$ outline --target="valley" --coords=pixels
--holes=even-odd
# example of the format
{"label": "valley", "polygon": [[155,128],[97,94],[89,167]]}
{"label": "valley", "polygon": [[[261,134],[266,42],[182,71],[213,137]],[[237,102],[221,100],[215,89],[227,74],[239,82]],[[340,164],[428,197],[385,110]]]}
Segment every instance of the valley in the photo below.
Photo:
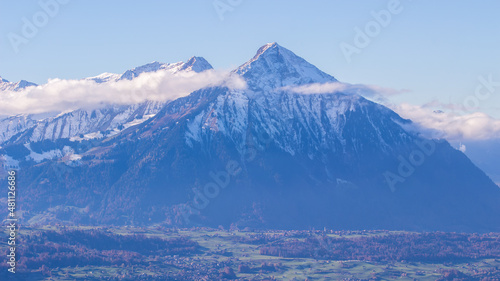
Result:
{"label": "valley", "polygon": [[[172,229],[157,227],[142,228],[138,227],[82,227],[46,226],[42,228],[20,228],[21,245],[18,252],[20,260],[16,276],[22,280],[229,280],[431,280],[496,280],[500,275],[500,236],[494,233],[486,234],[430,233],[423,234],[398,231],[348,231],[318,230],[300,231],[216,229],[208,228]],[[288,243],[304,243],[310,241],[303,249],[313,254],[308,257],[285,257],[268,253],[270,248]],[[338,249],[353,243],[350,248],[344,248],[348,256],[355,251],[357,255],[350,258],[323,255],[335,250],[323,242],[325,238],[339,245]],[[407,256],[396,256],[401,249],[392,247],[395,236],[405,240],[409,249],[420,250]],[[374,239],[380,242],[375,244],[364,244]],[[6,245],[1,243],[0,250],[4,251]]]}

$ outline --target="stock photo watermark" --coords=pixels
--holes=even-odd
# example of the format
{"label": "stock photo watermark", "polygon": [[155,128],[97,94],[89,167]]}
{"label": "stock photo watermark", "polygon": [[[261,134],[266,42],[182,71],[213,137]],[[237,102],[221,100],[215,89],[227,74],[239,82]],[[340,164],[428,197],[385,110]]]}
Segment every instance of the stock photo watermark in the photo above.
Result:
{"label": "stock photo watermark", "polygon": [[7,243],[9,247],[7,257],[7,263],[9,266],[8,271],[12,273],[16,273],[16,266],[17,262],[16,255],[16,239],[18,228],[17,224],[16,207],[16,198],[17,176],[17,172],[14,170],[10,170],[7,177],[8,183],[8,190],[7,194],[8,202],[7,200],[8,217],[6,220],[7,224],[6,227],[9,234]]}
{"label": "stock photo watermark", "polygon": [[7,36],[12,47],[15,53],[19,53],[21,45],[25,45],[38,34],[39,30],[46,26],[52,18],[58,15],[62,6],[68,4],[71,0],[41,0],[37,2],[40,8],[40,9],[31,16],[31,18],[23,17],[21,18],[22,24],[20,31],[16,33],[11,31]]}
{"label": "stock photo watermark", "polygon": [[387,184],[393,193],[396,191],[396,183],[402,183],[414,173],[417,167],[421,166],[426,160],[429,157],[434,153],[436,148],[436,143],[432,140],[428,140],[424,139],[422,140],[416,140],[415,143],[418,148],[412,151],[406,158],[401,155],[398,156],[399,165],[398,163],[397,173],[386,171],[383,175],[385,179]]}
{"label": "stock photo watermark", "polygon": [[463,108],[467,111],[471,111],[476,109],[480,107],[480,102],[484,102],[492,96],[500,86],[500,81],[493,81],[493,75],[489,74],[487,77],[481,76],[478,77],[479,84],[476,87],[473,95],[470,95],[465,98],[463,102]]}
{"label": "stock photo watermark", "polygon": [[234,11],[236,7],[240,6],[243,2],[243,0],[216,0],[212,2],[213,7],[218,16],[220,20],[220,21],[224,21],[225,17],[223,16],[227,13],[233,12]]}
{"label": "stock photo watermark", "polygon": [[347,62],[350,63],[353,55],[361,53],[363,49],[367,48],[371,44],[373,39],[380,35],[383,29],[388,27],[391,23],[394,16],[400,14],[404,9],[400,1],[401,0],[390,0],[387,4],[386,8],[379,11],[371,11],[372,20],[368,21],[363,28],[356,26],[354,29],[355,34],[352,43],[341,42],[339,46]]}
{"label": "stock photo watermark", "polygon": [[[436,145],[435,140],[424,140],[415,142],[418,148],[414,150],[406,157],[399,155],[398,158],[399,164],[396,172],[387,171],[383,174],[386,182],[392,192],[396,192],[396,186],[398,183],[402,183],[415,172],[416,168],[424,163],[426,159],[434,153]],[[500,86],[500,81],[495,81],[492,74],[484,75],[477,77],[478,83],[474,90],[474,94],[469,95],[463,100],[462,105],[458,107],[465,111],[471,112],[476,111],[480,108],[481,102],[484,102],[492,97]],[[460,144],[460,145],[457,149],[465,153],[465,145]],[[452,106],[454,110],[457,106]],[[458,114],[456,111],[454,114]]]}
{"label": "stock photo watermark", "polygon": [[[228,186],[231,180],[231,177],[234,177],[241,173],[242,169],[242,164],[234,160],[229,160],[226,165],[225,170],[214,172],[210,172],[209,175],[212,181],[206,184],[203,189],[193,188],[194,196],[189,202],[180,205],[180,211],[185,224],[190,224],[190,215],[199,215],[201,210],[205,209],[210,204],[210,199],[214,199],[219,195],[220,191]],[[243,156],[243,163],[249,163],[254,161],[257,155],[258,151],[263,151],[263,148],[257,145],[251,144],[247,144],[242,156]],[[258,134],[258,140],[264,145],[269,144],[272,140],[271,136],[266,133],[267,137],[262,134]]]}

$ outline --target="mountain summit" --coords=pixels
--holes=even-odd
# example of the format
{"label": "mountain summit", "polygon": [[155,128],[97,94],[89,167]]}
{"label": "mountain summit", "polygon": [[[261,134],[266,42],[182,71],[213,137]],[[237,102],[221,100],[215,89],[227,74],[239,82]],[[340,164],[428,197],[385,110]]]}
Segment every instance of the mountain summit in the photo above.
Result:
{"label": "mountain summit", "polygon": [[270,43],[261,47],[253,58],[233,71],[244,77],[248,82],[251,89],[255,91],[268,91],[286,86],[295,86],[313,83],[317,83],[338,82],[335,78],[323,72],[302,58],[296,55],[289,50],[275,43]]}
{"label": "mountain summit", "polygon": [[181,70],[185,70],[197,72],[197,73],[202,72],[206,70],[213,69],[213,68],[203,57],[199,57],[193,56],[184,64],[178,69]]}
{"label": "mountain summit", "polygon": [[190,71],[201,72],[207,70],[212,69],[212,67],[204,58],[200,57],[191,57],[186,63],[182,62],[172,63],[162,63],[155,61],[151,63],[128,70],[124,73],[122,75],[118,80],[122,80],[125,79],[130,80],[138,76],[142,73],[147,72],[155,72],[161,70],[165,70],[169,71],[173,73],[180,71]]}
{"label": "mountain summit", "polygon": [[25,89],[26,87],[37,86],[37,84],[25,80],[21,80],[18,82],[10,82],[7,80],[0,77],[0,91],[8,91],[6,90],[14,91],[19,91]]}

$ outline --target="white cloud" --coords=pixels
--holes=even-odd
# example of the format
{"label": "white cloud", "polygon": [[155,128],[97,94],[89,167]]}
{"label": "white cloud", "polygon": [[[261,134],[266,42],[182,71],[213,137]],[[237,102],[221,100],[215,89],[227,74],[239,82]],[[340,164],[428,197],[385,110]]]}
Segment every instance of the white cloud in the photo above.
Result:
{"label": "white cloud", "polygon": [[405,103],[398,105],[388,105],[395,111],[404,118],[414,121],[418,126],[420,131],[429,137],[438,138],[444,138],[450,141],[459,140],[479,140],[496,139],[500,138],[500,120],[492,117],[482,112],[478,112],[462,115],[452,112],[435,111],[426,105],[422,106],[410,105],[412,104]]}
{"label": "white cloud", "polygon": [[376,100],[385,101],[387,97],[398,95],[403,93],[410,92],[407,90],[399,90],[372,85],[358,84],[353,84],[337,82],[331,83],[314,83],[305,85],[297,86],[287,86],[280,89],[280,90],[289,91],[301,94],[315,94],[336,93],[355,94],[359,95]]}
{"label": "white cloud", "polygon": [[91,80],[72,80],[52,79],[46,84],[35,87],[30,87],[22,91],[16,92],[8,91],[0,92],[0,111],[2,115],[11,115],[25,113],[37,113],[71,111],[81,108],[97,108],[106,104],[133,104],[148,100],[161,101],[172,100],[189,94],[194,91],[205,87],[221,85],[231,88],[244,88],[247,84],[239,77],[229,73],[212,70],[208,70],[200,73],[190,72],[180,72],[173,74],[167,71],[160,71],[152,73],[144,73],[132,80],[124,80],[99,84]]}
{"label": "white cloud", "polygon": [[[397,90],[373,85],[353,84],[336,82],[322,84],[318,83],[291,87],[290,86],[281,88],[281,90],[289,91],[302,94],[315,94],[336,93],[357,94],[383,104],[395,111],[404,118],[412,120],[415,124],[408,130],[415,130],[430,138],[444,138],[450,141],[459,140],[478,140],[495,139],[500,138],[500,120],[494,118],[482,112],[478,112],[460,115],[458,112],[463,112],[463,106],[450,103],[443,104],[436,100],[430,102],[420,106],[405,103],[397,105],[391,103],[388,98],[408,92],[408,90]],[[434,108],[440,108],[445,111],[436,111]],[[465,151],[465,146],[459,148]]]}
{"label": "white cloud", "polygon": [[466,152],[466,146],[464,144],[460,144],[459,148],[457,149],[464,153]]}
{"label": "white cloud", "polygon": [[[33,114],[51,112],[66,112],[82,108],[88,109],[97,108],[107,104],[133,104],[148,100],[161,101],[171,100],[188,95],[192,92],[205,87],[221,85],[234,89],[242,89],[246,87],[245,81],[239,76],[224,72],[209,70],[201,73],[189,72],[180,72],[173,74],[167,71],[160,71],[152,73],[144,73],[132,80],[124,80],[99,84],[91,80],[72,80],[52,79],[46,84],[17,92],[9,91],[0,92],[0,115],[11,115],[25,113]],[[484,113],[478,112],[462,115],[457,114],[462,109],[460,105],[448,104],[441,104],[437,101],[432,101],[421,106],[412,105],[407,103],[396,105],[390,103],[387,98],[407,92],[409,90],[396,90],[373,85],[353,84],[336,82],[322,84],[318,83],[292,87],[284,87],[279,90],[289,91],[302,94],[311,94],[334,93],[358,94],[386,105],[402,116],[415,122],[419,130],[429,137],[438,138],[445,138],[451,141],[456,140],[480,140],[500,138],[500,121]],[[432,110],[437,107],[443,108],[445,112]]]}

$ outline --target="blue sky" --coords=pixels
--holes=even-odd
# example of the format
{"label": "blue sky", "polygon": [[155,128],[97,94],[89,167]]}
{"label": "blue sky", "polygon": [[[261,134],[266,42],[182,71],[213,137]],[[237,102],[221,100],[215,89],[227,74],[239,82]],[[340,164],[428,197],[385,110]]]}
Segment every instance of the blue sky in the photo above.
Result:
{"label": "blue sky", "polygon": [[[59,7],[59,11],[24,44],[20,44],[16,53],[9,39],[9,34],[22,35],[23,17],[33,22],[33,16],[43,10],[38,1],[2,1],[0,8],[0,76],[11,81],[23,79],[43,84],[49,78],[77,79],[107,72],[121,73],[127,69],[153,61],[171,62],[184,61],[194,55],[205,57],[216,69],[231,69],[251,58],[262,44],[275,41],[344,82],[371,84],[397,89],[409,89],[408,93],[392,98],[395,102],[408,102],[420,105],[437,99],[444,103],[461,103],[474,92],[479,83],[478,76],[492,76],[494,81],[500,81],[500,1],[400,1],[400,12],[392,15],[389,24],[372,37],[370,43],[347,61],[339,46],[343,42],[353,45],[356,27],[363,29],[373,18],[372,11],[388,10],[389,1],[307,1],[210,0],[206,1],[71,1]],[[500,86],[495,93],[480,103],[480,110],[500,119]],[[231,5],[231,10],[222,14],[215,9],[214,4]]]}

